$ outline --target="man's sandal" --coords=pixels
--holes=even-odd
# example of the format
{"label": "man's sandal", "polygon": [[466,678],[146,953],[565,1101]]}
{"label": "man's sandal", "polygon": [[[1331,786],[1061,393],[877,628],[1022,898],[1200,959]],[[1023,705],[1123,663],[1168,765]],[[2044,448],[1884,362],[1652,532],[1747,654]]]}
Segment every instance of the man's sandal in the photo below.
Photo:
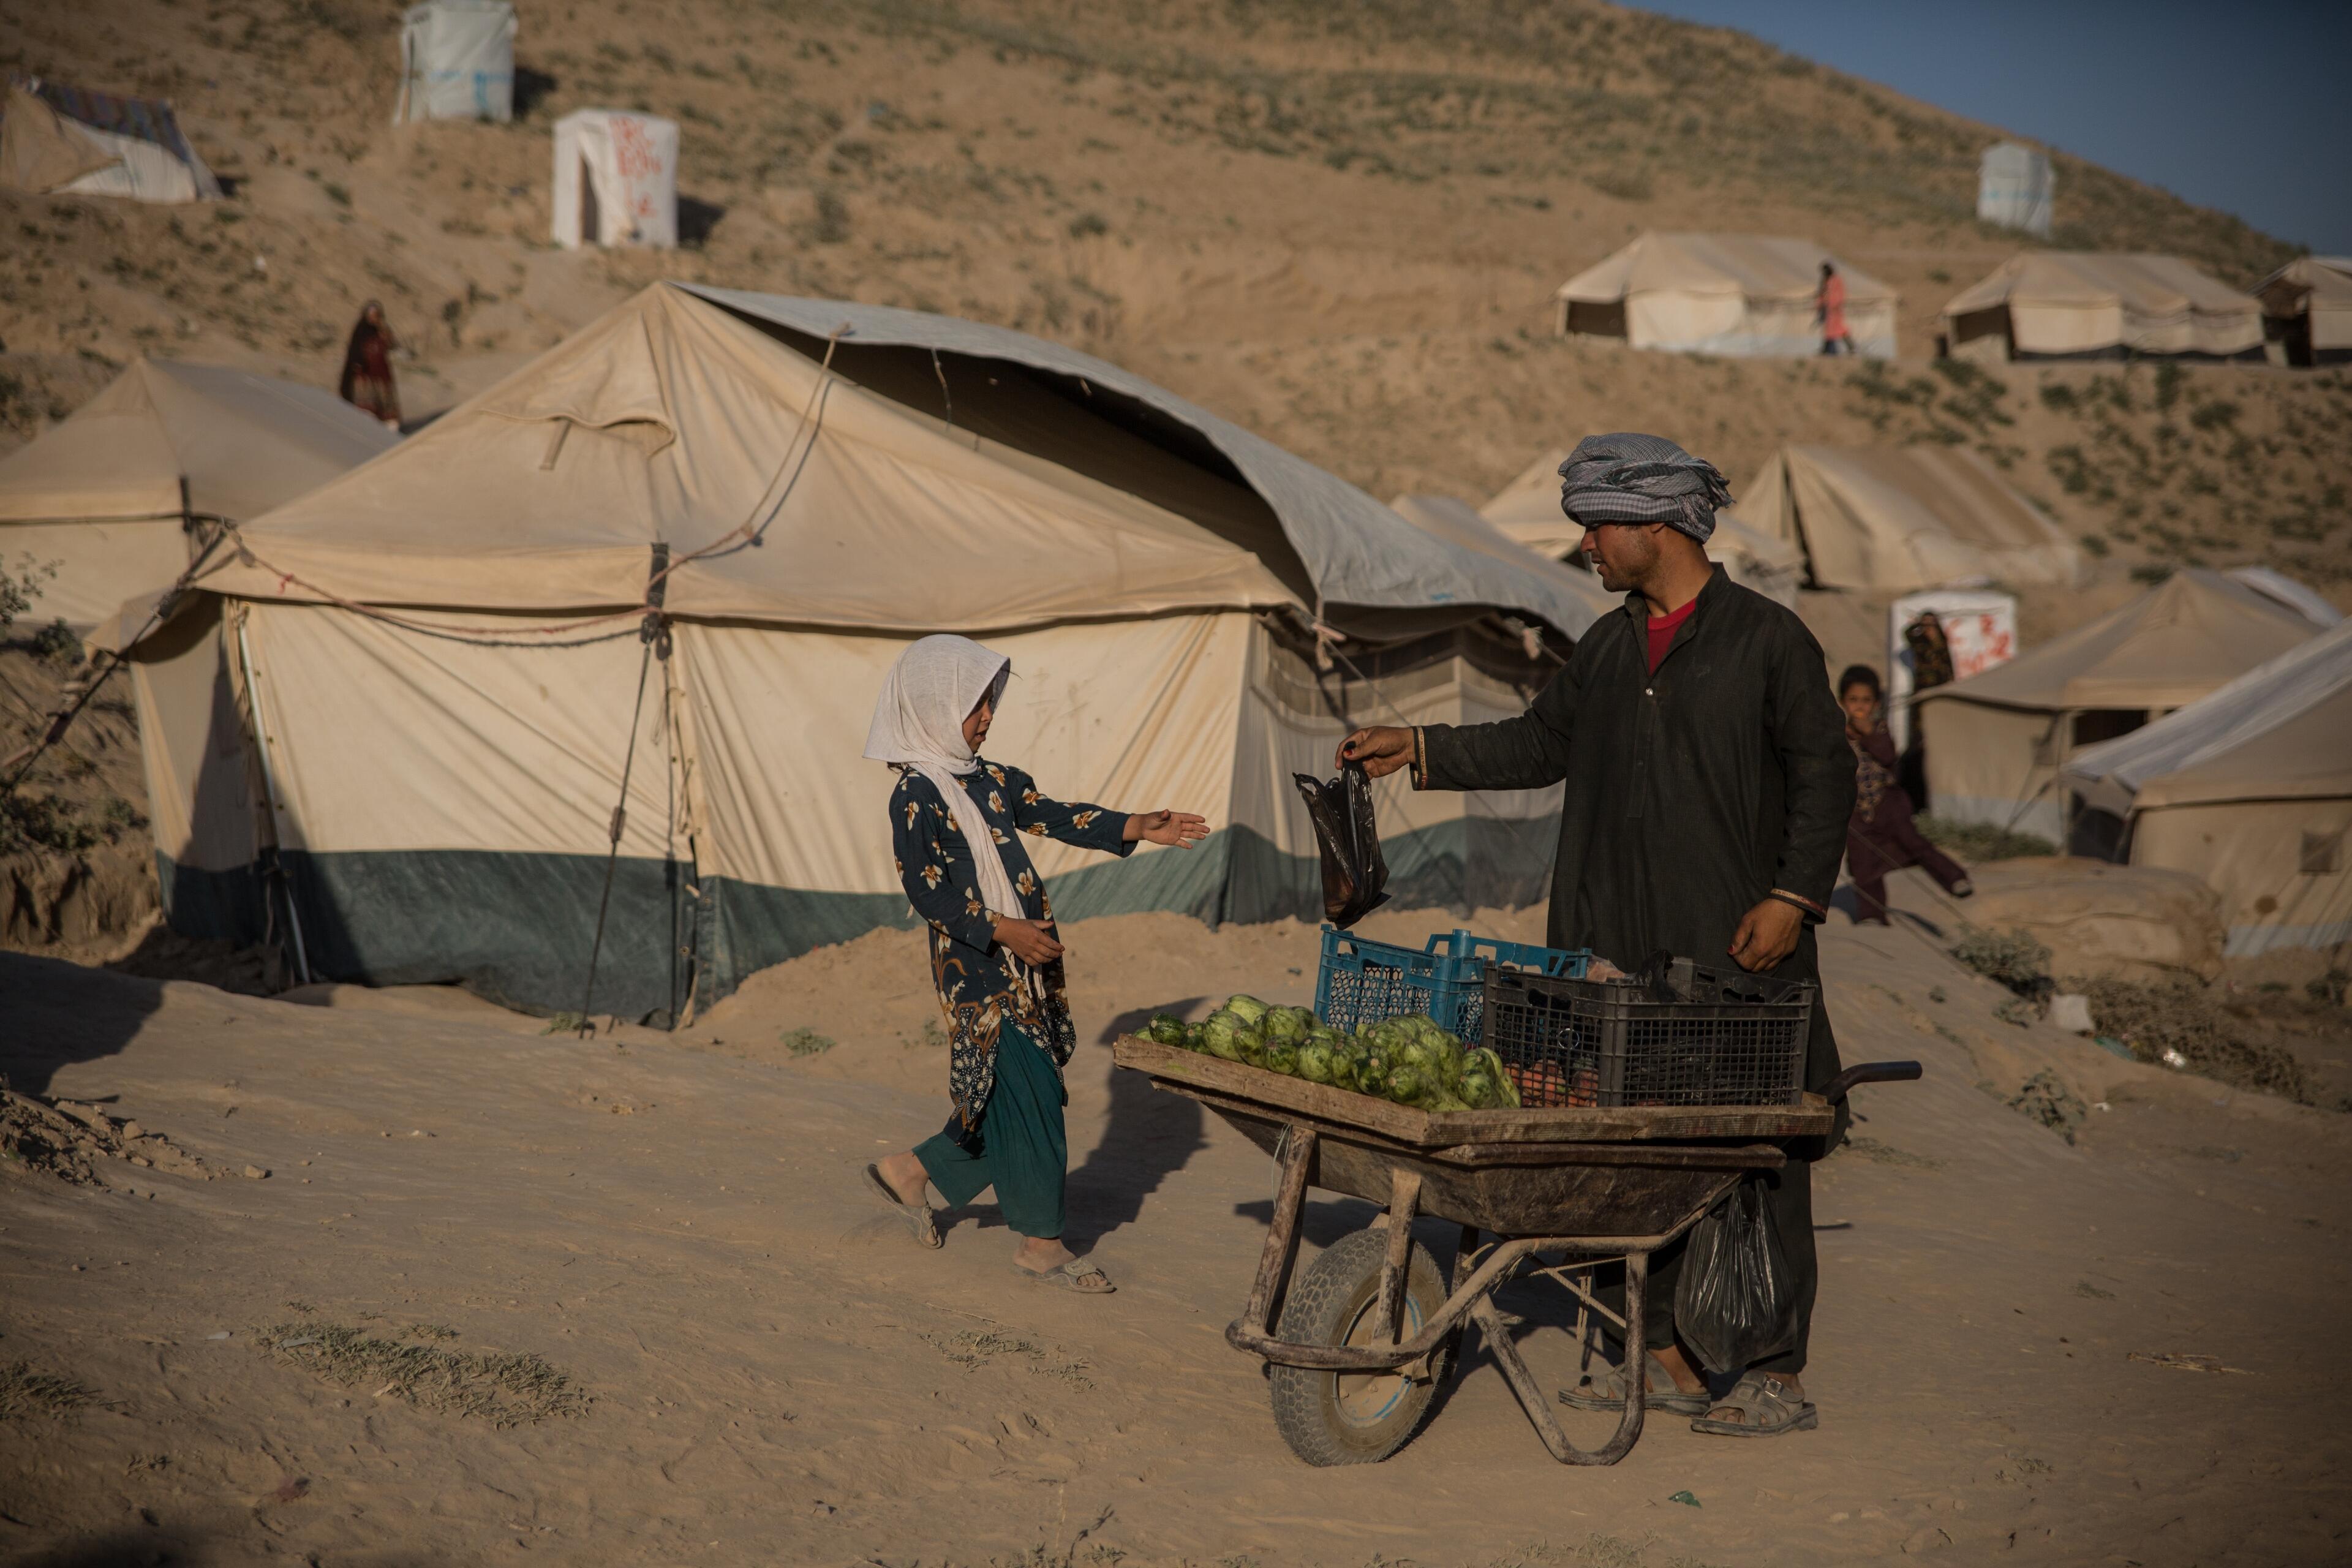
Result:
{"label": "man's sandal", "polygon": [[1015,1272],[1033,1281],[1083,1294],[1108,1294],[1115,1292],[1116,1288],[1101,1268],[1079,1258],[1072,1258],[1051,1269],[1034,1271],[1017,1262],[1011,1265]]}
{"label": "man's sandal", "polygon": [[[1704,1391],[1686,1394],[1676,1389],[1667,1370],[1654,1352],[1645,1354],[1646,1383],[1644,1399],[1645,1409],[1703,1416],[1713,1404]],[[1620,1411],[1627,1400],[1627,1382],[1622,1366],[1604,1370],[1597,1378],[1589,1374],[1576,1389],[1559,1391],[1560,1403],[1582,1410]]]}
{"label": "man's sandal", "polygon": [[907,1224],[914,1238],[926,1248],[938,1249],[943,1246],[943,1239],[939,1231],[933,1211],[927,1203],[908,1204],[900,1199],[874,1163],[865,1166],[864,1177],[867,1187]]}
{"label": "man's sandal", "polygon": [[1818,1427],[1818,1411],[1814,1405],[1793,1394],[1787,1384],[1775,1377],[1752,1372],[1742,1375],[1730,1392],[1712,1407],[1736,1409],[1743,1415],[1738,1421],[1721,1420],[1704,1415],[1690,1423],[1694,1432],[1738,1437],[1769,1437]]}

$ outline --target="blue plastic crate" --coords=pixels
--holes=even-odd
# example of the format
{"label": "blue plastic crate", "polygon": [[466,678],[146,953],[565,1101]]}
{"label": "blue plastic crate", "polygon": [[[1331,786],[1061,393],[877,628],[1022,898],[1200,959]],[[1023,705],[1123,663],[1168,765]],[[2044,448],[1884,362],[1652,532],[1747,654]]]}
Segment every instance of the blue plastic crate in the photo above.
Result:
{"label": "blue plastic crate", "polygon": [[1350,934],[1328,924],[1324,927],[1314,1010],[1318,1020],[1343,1031],[1394,1016],[1423,1013],[1466,1042],[1480,1042],[1485,1002],[1484,979],[1488,963],[1560,978],[1582,979],[1591,956],[1586,950],[1564,951],[1475,936],[1463,929],[1431,936],[1420,951]]}

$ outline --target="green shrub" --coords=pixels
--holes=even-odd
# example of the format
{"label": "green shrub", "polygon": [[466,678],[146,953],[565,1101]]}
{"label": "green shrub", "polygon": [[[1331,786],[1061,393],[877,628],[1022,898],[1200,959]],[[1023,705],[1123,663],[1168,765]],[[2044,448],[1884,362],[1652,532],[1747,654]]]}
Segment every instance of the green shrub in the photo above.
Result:
{"label": "green shrub", "polygon": [[1990,825],[1953,822],[1930,814],[1918,817],[1916,825],[1927,838],[1965,862],[1979,863],[2014,858],[2053,856],[2058,852],[2057,847],[2046,838]]}
{"label": "green shrub", "polygon": [[1959,939],[1949,951],[1965,965],[2022,996],[2032,997],[2046,993],[2052,986],[2049,972],[2051,949],[2021,929],[1998,931],[1964,924]]}

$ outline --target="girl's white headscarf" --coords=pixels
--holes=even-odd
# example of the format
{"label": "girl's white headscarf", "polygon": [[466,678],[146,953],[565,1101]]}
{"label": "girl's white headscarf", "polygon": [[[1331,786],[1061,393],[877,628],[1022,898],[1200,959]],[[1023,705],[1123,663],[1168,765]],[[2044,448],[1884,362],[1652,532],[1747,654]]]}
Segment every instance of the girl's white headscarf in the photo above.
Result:
{"label": "girl's white headscarf", "polygon": [[885,679],[863,755],[868,759],[910,768],[930,781],[947,804],[961,832],[971,847],[981,886],[976,889],[990,910],[1014,919],[1023,918],[1023,906],[985,817],[960,783],[980,765],[962,736],[961,725],[984,695],[999,696],[1010,673],[1010,659],[961,636],[937,635],[919,639],[903,652]]}

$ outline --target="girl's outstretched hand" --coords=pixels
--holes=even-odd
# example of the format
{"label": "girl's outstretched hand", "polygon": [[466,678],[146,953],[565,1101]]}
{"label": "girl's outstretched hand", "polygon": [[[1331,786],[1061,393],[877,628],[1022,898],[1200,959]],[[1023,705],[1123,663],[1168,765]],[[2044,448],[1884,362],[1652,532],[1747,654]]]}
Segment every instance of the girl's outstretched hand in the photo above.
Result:
{"label": "girl's outstretched hand", "polygon": [[1190,849],[1210,834],[1205,818],[1197,815],[1164,809],[1157,811],[1131,814],[1127,820],[1123,837],[1129,842],[1139,840]]}

